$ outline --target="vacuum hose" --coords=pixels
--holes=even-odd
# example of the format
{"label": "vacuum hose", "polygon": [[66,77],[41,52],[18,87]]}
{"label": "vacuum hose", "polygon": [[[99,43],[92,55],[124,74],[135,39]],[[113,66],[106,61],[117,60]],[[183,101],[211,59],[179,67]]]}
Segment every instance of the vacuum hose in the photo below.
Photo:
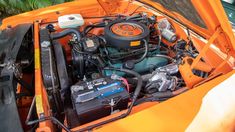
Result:
{"label": "vacuum hose", "polygon": [[134,62],[135,64],[141,62],[143,60],[144,60],[148,53],[149,48],[148,43],[145,39],[143,39],[145,48],[145,51],[143,55],[140,59],[134,60]]}
{"label": "vacuum hose", "polygon": [[148,42],[144,39],[143,38],[145,48],[145,52],[144,53],[141,57],[141,58],[135,60],[131,60],[127,61],[123,64],[123,67],[127,69],[133,69],[135,65],[136,64],[144,60],[148,54],[149,46],[148,47]]}

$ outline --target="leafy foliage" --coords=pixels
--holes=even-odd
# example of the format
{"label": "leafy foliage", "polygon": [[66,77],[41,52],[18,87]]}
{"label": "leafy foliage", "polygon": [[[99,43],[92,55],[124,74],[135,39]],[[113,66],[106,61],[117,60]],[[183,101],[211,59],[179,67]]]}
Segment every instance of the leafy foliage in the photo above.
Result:
{"label": "leafy foliage", "polygon": [[0,0],[0,18],[8,16],[17,14],[28,11],[32,10],[49,6],[66,2],[71,1],[73,0]]}

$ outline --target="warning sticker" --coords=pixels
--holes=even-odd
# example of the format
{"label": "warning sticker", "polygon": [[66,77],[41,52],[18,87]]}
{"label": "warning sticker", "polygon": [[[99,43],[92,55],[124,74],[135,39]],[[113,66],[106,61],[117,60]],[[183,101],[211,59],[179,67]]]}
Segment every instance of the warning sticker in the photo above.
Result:
{"label": "warning sticker", "polygon": [[130,44],[130,46],[134,47],[132,46],[138,46],[142,43],[139,41],[132,41]]}
{"label": "warning sticker", "polygon": [[35,55],[34,53],[35,61],[35,69],[39,69],[40,67],[40,60],[39,49],[35,49]]}
{"label": "warning sticker", "polygon": [[42,96],[40,95],[36,95],[36,105],[37,113],[44,113],[42,101]]}

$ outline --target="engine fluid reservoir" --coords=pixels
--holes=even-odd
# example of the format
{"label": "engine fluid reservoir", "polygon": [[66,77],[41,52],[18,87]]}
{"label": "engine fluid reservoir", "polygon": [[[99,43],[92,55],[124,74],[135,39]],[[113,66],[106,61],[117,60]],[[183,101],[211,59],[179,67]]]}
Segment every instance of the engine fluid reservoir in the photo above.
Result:
{"label": "engine fluid reservoir", "polygon": [[58,19],[58,23],[60,28],[76,28],[76,27],[84,25],[84,21],[83,17],[79,14],[72,14],[68,15],[60,16]]}

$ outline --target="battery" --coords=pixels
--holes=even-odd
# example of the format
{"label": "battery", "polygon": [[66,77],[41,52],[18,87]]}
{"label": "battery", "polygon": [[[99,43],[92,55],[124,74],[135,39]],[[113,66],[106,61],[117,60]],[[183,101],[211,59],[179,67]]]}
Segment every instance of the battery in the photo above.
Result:
{"label": "battery", "polygon": [[98,119],[109,115],[115,112],[125,109],[127,109],[128,105],[129,98],[129,94],[126,89],[122,82],[117,80],[113,80],[107,77],[105,78],[101,78],[87,82],[88,81],[83,81],[71,86],[71,95],[74,108],[76,111],[78,118],[80,124],[84,124]]}

